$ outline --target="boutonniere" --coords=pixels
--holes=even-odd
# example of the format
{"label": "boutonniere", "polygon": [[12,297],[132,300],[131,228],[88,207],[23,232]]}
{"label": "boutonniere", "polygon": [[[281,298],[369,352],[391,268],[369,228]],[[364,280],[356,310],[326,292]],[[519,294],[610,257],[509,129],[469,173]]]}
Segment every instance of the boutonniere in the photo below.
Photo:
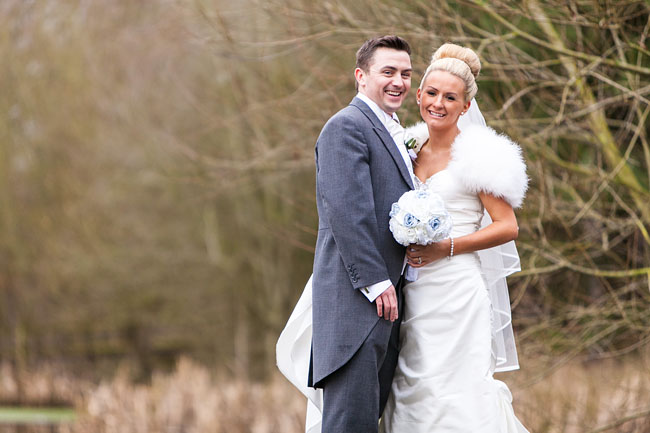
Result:
{"label": "boutonniere", "polygon": [[417,145],[415,138],[408,136],[407,136],[404,143],[406,147],[408,150],[415,149]]}
{"label": "boutonniere", "polygon": [[409,155],[413,160],[417,158],[417,154],[420,150],[423,144],[418,143],[415,137],[414,137],[407,132],[405,134],[404,143]]}

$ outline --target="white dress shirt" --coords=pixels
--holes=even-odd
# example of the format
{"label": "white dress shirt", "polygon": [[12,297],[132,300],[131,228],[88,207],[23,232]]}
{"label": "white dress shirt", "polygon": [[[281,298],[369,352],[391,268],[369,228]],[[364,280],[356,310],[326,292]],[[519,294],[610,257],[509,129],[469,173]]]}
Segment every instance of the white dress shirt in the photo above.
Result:
{"label": "white dress shirt", "polygon": [[[390,133],[402,157],[411,177],[412,182],[414,177],[412,162],[404,143],[404,128],[399,124],[399,120],[394,112],[392,115],[385,112],[373,101],[365,95],[359,92],[356,96],[369,106],[369,107]],[[370,302],[374,302],[376,298],[392,285],[391,280],[386,280],[361,289],[362,293],[368,298]]]}

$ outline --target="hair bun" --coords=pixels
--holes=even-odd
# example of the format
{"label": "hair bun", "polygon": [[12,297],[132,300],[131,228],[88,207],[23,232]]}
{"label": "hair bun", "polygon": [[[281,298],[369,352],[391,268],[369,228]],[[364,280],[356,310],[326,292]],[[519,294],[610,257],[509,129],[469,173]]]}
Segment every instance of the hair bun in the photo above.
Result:
{"label": "hair bun", "polygon": [[462,61],[469,66],[471,72],[475,79],[478,77],[481,69],[481,64],[478,56],[472,49],[449,43],[445,43],[436,50],[432,56],[431,63],[437,60],[445,58],[454,58]]}

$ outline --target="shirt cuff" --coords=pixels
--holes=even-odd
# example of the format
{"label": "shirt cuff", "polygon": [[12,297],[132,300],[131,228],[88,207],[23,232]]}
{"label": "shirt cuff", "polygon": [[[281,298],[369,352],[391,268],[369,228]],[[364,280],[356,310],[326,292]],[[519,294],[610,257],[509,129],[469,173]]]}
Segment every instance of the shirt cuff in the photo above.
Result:
{"label": "shirt cuff", "polygon": [[367,287],[361,288],[361,292],[367,297],[370,302],[374,302],[376,298],[380,296],[385,290],[389,288],[392,284],[390,280],[387,280],[380,282]]}

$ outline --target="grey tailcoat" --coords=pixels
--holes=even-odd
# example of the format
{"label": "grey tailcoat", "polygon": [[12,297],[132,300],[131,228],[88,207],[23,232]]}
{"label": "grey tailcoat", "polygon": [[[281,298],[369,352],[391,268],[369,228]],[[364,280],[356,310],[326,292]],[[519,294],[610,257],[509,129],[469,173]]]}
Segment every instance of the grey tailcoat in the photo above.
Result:
{"label": "grey tailcoat", "polygon": [[361,292],[363,288],[388,279],[396,286],[402,270],[405,248],[395,241],[389,229],[389,213],[392,205],[405,192],[413,187],[407,167],[390,134],[369,107],[360,98],[354,98],[349,105],[330,118],[321,132],[316,145],[316,190],[319,224],[313,271],[313,299],[312,373],[310,383],[317,387],[322,380],[345,364],[355,353],[375,326],[391,327],[391,322],[378,318],[375,302],[371,303]]}

